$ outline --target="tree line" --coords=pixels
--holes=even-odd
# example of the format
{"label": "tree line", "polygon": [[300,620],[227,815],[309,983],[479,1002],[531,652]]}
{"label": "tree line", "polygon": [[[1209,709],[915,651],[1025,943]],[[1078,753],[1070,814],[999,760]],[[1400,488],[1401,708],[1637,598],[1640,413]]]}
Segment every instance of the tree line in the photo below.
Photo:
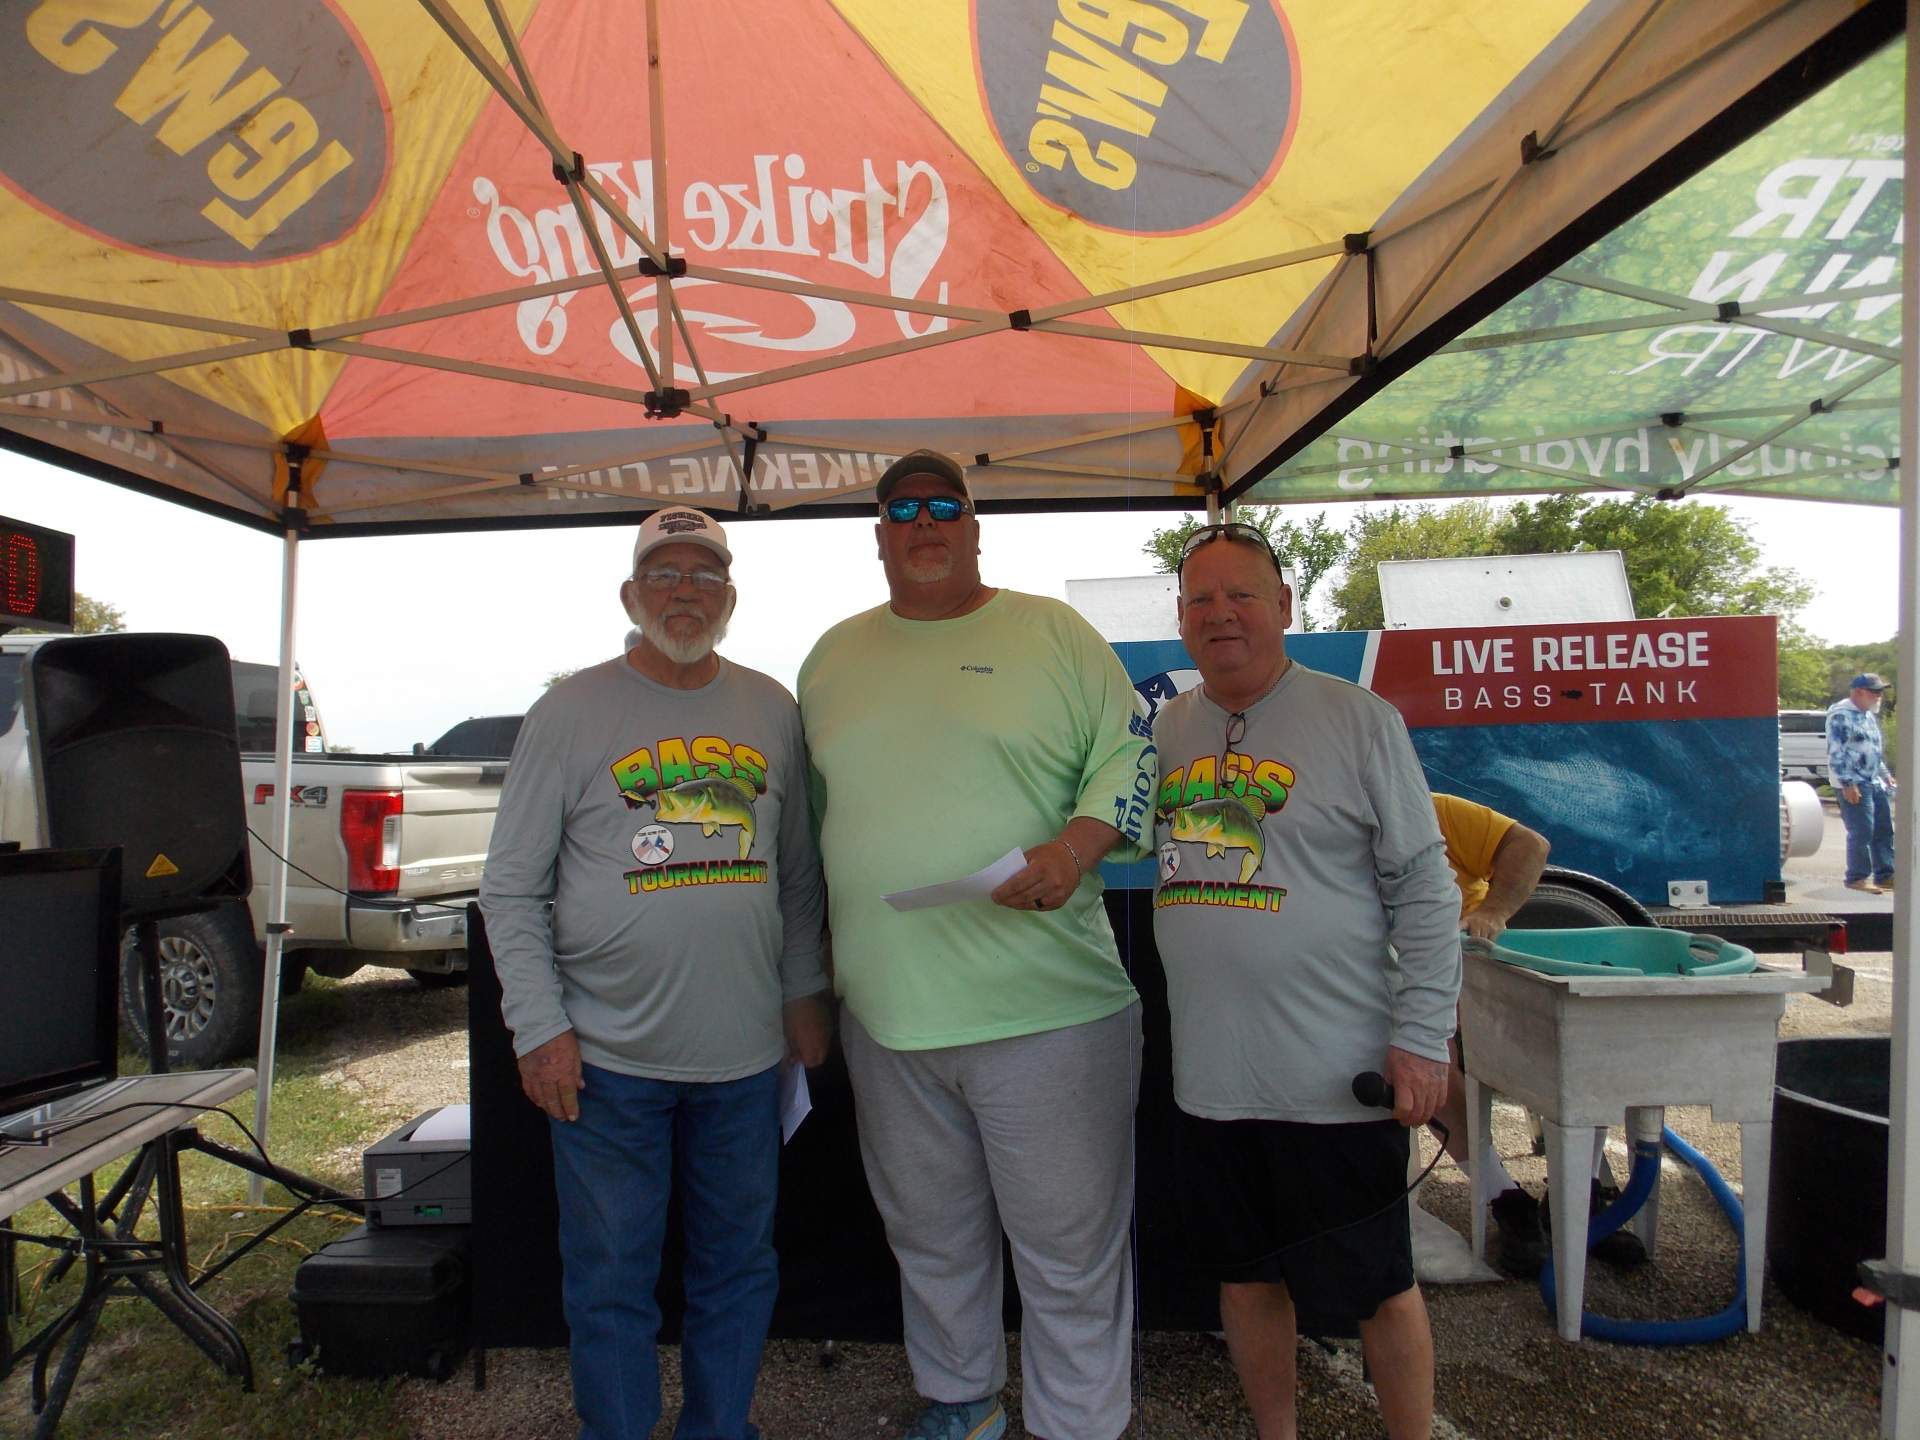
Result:
{"label": "tree line", "polygon": [[[1440,506],[1398,504],[1357,510],[1344,530],[1331,526],[1322,512],[1295,522],[1278,506],[1249,506],[1235,515],[1264,533],[1282,562],[1295,570],[1295,606],[1306,629],[1380,629],[1384,622],[1377,567],[1382,561],[1617,550],[1621,553],[1636,614],[1641,617],[1772,614],[1779,617],[1779,697],[1782,708],[1822,708],[1844,693],[1847,679],[1863,670],[1875,671],[1898,687],[1894,639],[1867,645],[1830,645],[1805,631],[1798,617],[1814,595],[1814,585],[1792,569],[1760,565],[1760,551],[1745,522],[1714,505],[1659,502],[1648,496],[1596,500],[1577,494],[1503,504],[1473,499]],[[1204,521],[1190,516],[1174,527],[1156,531],[1144,548],[1159,571],[1173,573],[1184,542]]]}
{"label": "tree line", "polygon": [[[1295,570],[1295,604],[1307,629],[1378,629],[1385,623],[1376,567],[1388,560],[1619,550],[1639,617],[1768,614],[1779,616],[1779,699],[1782,709],[1820,709],[1846,693],[1846,680],[1865,670],[1880,674],[1894,686],[1886,709],[1893,711],[1899,680],[1894,638],[1869,644],[1831,645],[1806,632],[1797,617],[1813,596],[1813,585],[1792,569],[1760,566],[1760,552],[1745,523],[1714,505],[1657,502],[1648,496],[1596,501],[1576,494],[1503,504],[1474,499],[1441,506],[1394,505],[1356,510],[1345,530],[1330,526],[1323,511],[1296,522],[1275,506],[1247,506],[1236,516],[1264,533],[1282,562]],[[1156,531],[1144,549],[1160,572],[1175,572],[1183,543],[1204,522],[1190,515],[1175,526]],[[75,592],[75,633],[123,631],[127,623],[119,608]],[[573,672],[551,673],[547,687]]]}

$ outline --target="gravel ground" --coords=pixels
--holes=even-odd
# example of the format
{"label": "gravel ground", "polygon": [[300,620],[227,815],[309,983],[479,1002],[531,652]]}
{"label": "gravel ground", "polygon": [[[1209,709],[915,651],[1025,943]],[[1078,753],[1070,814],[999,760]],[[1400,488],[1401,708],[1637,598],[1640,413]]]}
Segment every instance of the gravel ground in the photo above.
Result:
{"label": "gravel ground", "polygon": [[[1879,1352],[1812,1319],[1768,1286],[1762,1334],[1689,1349],[1655,1350],[1559,1340],[1531,1281],[1427,1288],[1436,1345],[1438,1437],[1607,1437],[1612,1440],[1715,1436],[1829,1440],[1878,1434]],[[352,1024],[344,1025],[333,1080],[399,1120],[466,1095],[465,992],[424,990],[390,973],[364,972],[353,980]],[[754,1413],[770,1440],[896,1434],[918,1408],[903,1352],[894,1345],[843,1344],[824,1357],[820,1345],[789,1341],[770,1344]],[[1628,1317],[1675,1318],[1719,1311],[1732,1297],[1738,1248],[1716,1205],[1693,1173],[1670,1158],[1663,1174],[1660,1257],[1636,1272],[1590,1266],[1587,1304],[1599,1312]],[[496,1351],[489,1354],[486,1390],[474,1391],[466,1373],[444,1385],[408,1380],[400,1390],[410,1426],[422,1440],[477,1440],[572,1433],[566,1359],[559,1351]],[[1253,1437],[1223,1344],[1208,1335],[1151,1334],[1141,1341],[1135,1437]],[[1312,1436],[1383,1436],[1354,1346],[1301,1346],[1301,1431]],[[1858,978],[1854,1005],[1840,1010],[1808,997],[1790,997],[1782,1036],[1886,1032],[1890,1022],[1890,956],[1853,956]],[[1702,1109],[1671,1109],[1668,1123],[1707,1155],[1737,1190],[1741,1174],[1737,1126],[1714,1124]],[[1496,1141],[1520,1182],[1543,1194],[1545,1162],[1530,1155],[1521,1111],[1496,1106]],[[1466,1177],[1444,1161],[1423,1188],[1425,1207],[1464,1234],[1468,1223]],[[669,1416],[677,1403],[677,1353],[663,1352]],[[1008,1398],[1018,1430],[1017,1347]],[[1612,1161],[1622,1175],[1626,1156],[1615,1131]]]}

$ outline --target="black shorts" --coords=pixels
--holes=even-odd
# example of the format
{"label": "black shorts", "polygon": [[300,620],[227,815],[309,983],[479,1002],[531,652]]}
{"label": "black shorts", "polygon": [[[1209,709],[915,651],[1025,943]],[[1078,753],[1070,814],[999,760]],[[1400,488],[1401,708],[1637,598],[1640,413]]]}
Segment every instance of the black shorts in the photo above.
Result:
{"label": "black shorts", "polygon": [[1178,1111],[1175,1132],[1181,1211],[1191,1262],[1225,1283],[1284,1283],[1312,1333],[1348,1333],[1352,1323],[1370,1318],[1382,1303],[1414,1284],[1407,1179],[1410,1130],[1391,1119],[1343,1124],[1307,1124],[1254,1119],[1218,1121],[1194,1117]]}

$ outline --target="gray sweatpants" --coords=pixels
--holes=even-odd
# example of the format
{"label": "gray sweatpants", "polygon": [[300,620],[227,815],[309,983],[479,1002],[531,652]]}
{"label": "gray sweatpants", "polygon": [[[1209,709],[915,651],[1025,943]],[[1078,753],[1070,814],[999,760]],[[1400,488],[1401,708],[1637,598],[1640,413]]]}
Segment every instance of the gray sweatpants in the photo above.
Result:
{"label": "gray sweatpants", "polygon": [[917,1389],[930,1400],[956,1402],[996,1393],[1007,1381],[1002,1308],[1001,1231],[1009,1238],[1022,1306],[1023,1412],[1028,1433],[1054,1440],[1113,1440],[1130,1418],[1133,1281],[1129,1231],[1134,1185],[1132,1128],[1142,1054],[1139,1004],[1105,1019],[1026,1036],[932,1050],[892,1051],[872,1039],[849,1010],[843,1010],[843,1044],[852,1076],[865,1171],[901,1271],[906,1346]]}

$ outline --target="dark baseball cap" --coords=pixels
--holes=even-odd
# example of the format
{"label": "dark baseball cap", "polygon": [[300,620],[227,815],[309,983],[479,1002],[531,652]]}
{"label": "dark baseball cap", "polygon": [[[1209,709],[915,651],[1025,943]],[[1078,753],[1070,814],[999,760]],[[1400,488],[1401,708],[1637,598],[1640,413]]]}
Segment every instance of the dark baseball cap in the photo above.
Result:
{"label": "dark baseball cap", "polygon": [[923,475],[940,481],[956,494],[971,503],[972,499],[963,468],[947,455],[922,448],[900,458],[886,469],[876,487],[877,502],[884,507],[896,487],[908,477]]}
{"label": "dark baseball cap", "polygon": [[1864,672],[1851,679],[1848,689],[1865,689],[1878,693],[1888,688],[1888,682],[1878,675],[1871,672]]}

